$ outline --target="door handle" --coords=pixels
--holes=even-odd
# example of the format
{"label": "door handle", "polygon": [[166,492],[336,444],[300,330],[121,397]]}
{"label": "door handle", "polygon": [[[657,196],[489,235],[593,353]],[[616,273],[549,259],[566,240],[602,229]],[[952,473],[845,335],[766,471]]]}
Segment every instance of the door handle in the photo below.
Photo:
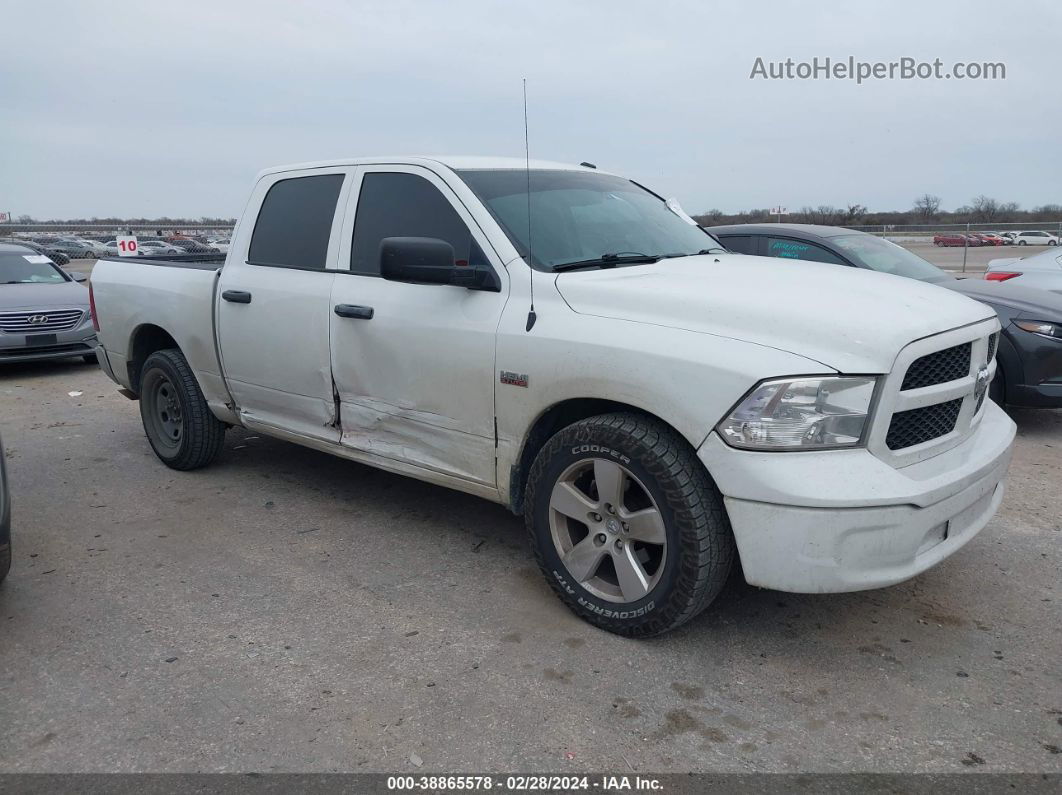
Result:
{"label": "door handle", "polygon": [[249,292],[237,290],[226,290],[222,292],[222,298],[226,301],[236,303],[248,304],[251,303],[252,297],[251,293]]}
{"label": "door handle", "polygon": [[361,319],[372,319],[374,315],[374,311],[373,307],[357,305],[343,304],[339,304],[334,307],[334,311],[337,316],[348,318]]}

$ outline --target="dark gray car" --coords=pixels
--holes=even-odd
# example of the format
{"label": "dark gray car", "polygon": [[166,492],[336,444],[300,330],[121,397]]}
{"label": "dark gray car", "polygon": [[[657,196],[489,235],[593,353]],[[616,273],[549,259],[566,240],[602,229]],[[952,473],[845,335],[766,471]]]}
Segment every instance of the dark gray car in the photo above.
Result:
{"label": "dark gray car", "polygon": [[836,227],[799,224],[752,224],[706,227],[731,252],[821,262],[868,269],[938,284],[985,303],[996,311],[1003,328],[998,351],[999,368],[990,393],[997,403],[1028,407],[1062,408],[1062,297],[1052,292],[1002,283],[956,278],[901,246],[867,233]]}
{"label": "dark gray car", "polygon": [[87,361],[95,361],[96,335],[90,312],[88,290],[80,282],[87,278],[81,274],[69,275],[49,259],[28,247],[17,244],[0,244],[0,363],[82,356]]}

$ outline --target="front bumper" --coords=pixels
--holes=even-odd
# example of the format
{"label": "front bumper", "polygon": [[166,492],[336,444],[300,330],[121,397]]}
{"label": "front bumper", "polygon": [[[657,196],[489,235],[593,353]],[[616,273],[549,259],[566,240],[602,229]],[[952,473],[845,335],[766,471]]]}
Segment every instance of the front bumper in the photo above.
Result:
{"label": "front bumper", "polygon": [[0,333],[0,363],[37,361],[89,355],[95,352],[98,340],[89,318],[74,329],[54,333],[55,341],[41,345],[27,345],[26,336],[20,334]]}
{"label": "front bumper", "polygon": [[745,576],[750,584],[785,591],[811,593],[856,591],[891,585],[916,576],[961,548],[988,523],[1001,502],[1015,434],[1015,424],[990,400],[977,430],[963,443],[929,459],[901,468],[892,467],[864,449],[812,452],[754,452],[731,449],[713,432],[697,452],[721,489],[735,536]]}

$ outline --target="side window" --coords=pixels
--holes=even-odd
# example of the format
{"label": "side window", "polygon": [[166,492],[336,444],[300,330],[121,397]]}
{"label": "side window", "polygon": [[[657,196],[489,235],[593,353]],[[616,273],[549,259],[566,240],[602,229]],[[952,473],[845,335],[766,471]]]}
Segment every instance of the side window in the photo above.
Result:
{"label": "side window", "polygon": [[363,176],[359,197],[352,241],[351,272],[368,275],[379,275],[379,253],[381,241],[388,237],[424,237],[442,239],[453,246],[457,262],[484,269],[490,267],[483,253],[472,237],[471,232],[444,195],[426,179],[415,174],[371,172]]}
{"label": "side window", "polygon": [[316,176],[298,177],[279,181],[270,188],[263,201],[251,238],[248,259],[251,264],[259,265],[311,269],[324,269],[332,224],[344,176],[340,173]]}
{"label": "side window", "polygon": [[745,254],[756,254],[756,238],[749,235],[729,235],[727,236],[719,236],[720,241],[730,252]]}
{"label": "side window", "polygon": [[844,260],[823,247],[806,241],[785,238],[767,237],[767,255],[773,257],[806,260],[842,265],[847,264]]}

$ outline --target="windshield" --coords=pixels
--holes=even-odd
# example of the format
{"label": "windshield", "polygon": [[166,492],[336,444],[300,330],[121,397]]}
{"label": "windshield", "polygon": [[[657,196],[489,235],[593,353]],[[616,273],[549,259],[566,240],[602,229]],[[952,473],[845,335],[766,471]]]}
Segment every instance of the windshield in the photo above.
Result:
{"label": "windshield", "polygon": [[932,264],[902,247],[885,239],[866,234],[855,234],[833,237],[828,239],[852,260],[872,270],[913,278],[928,282],[951,281],[954,277]]}
{"label": "windshield", "polygon": [[65,282],[67,279],[51,261],[43,255],[2,252],[0,256],[0,284],[12,284],[35,283],[40,284]]}
{"label": "windshield", "polygon": [[[561,265],[597,259],[607,254],[659,256],[695,254],[708,248],[719,248],[714,239],[700,228],[681,219],[658,197],[628,180],[609,175],[563,170],[531,170],[530,175],[530,217],[532,266],[541,270],[550,270]],[[527,260],[528,244],[528,172],[521,170],[463,170],[458,173],[491,212],[517,250]]]}

